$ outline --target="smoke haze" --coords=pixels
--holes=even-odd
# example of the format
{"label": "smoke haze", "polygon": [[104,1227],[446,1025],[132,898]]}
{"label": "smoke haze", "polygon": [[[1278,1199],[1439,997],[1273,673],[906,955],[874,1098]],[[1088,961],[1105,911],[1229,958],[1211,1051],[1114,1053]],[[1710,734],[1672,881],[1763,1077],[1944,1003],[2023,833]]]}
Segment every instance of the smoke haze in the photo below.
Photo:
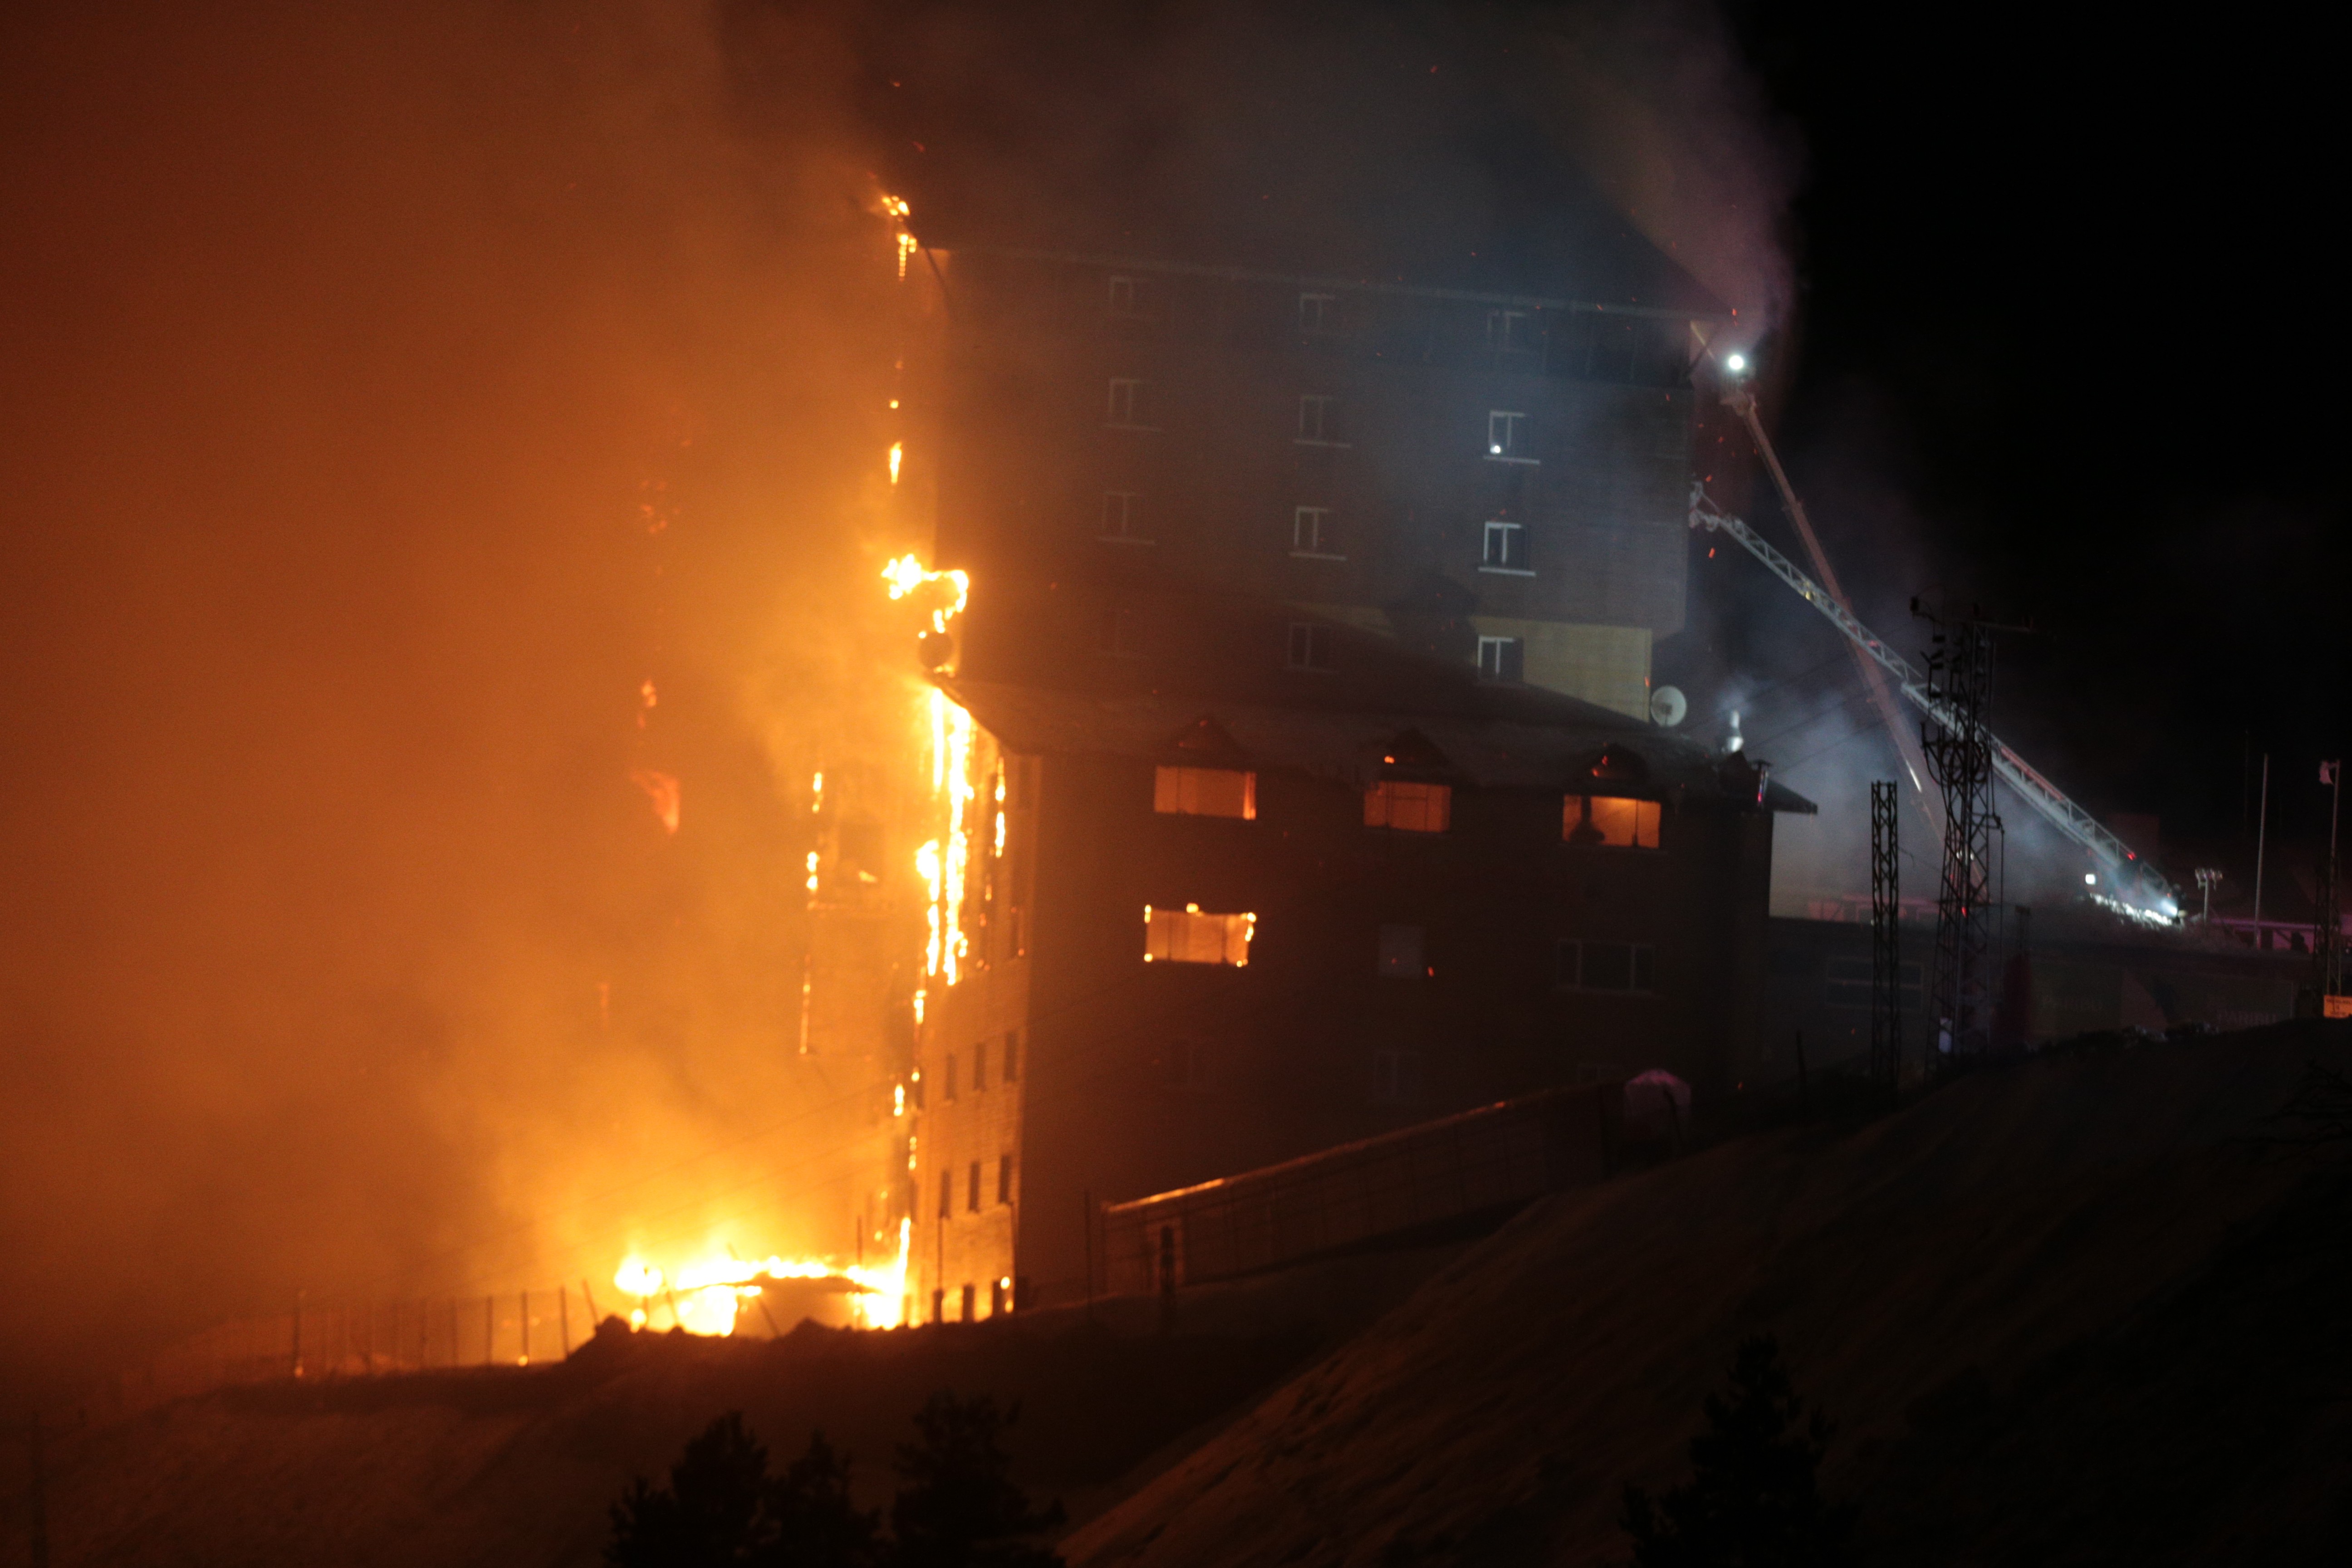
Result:
{"label": "smoke haze", "polygon": [[[5,1378],[107,1369],[165,1335],[311,1293],[472,1291],[567,1275],[635,1244],[733,1236],[782,1250],[845,1248],[837,1205],[794,1197],[824,1157],[844,1088],[794,1056],[807,772],[822,759],[888,744],[910,680],[871,587],[882,554],[908,543],[886,481],[893,250],[876,185],[950,139],[992,194],[1037,202],[1134,170],[1172,225],[1205,222],[1225,172],[1276,149],[1302,104],[1322,121],[1305,168],[1418,138],[1433,190],[1457,167],[1454,121],[1502,82],[1511,121],[1578,153],[1649,234],[1744,312],[1786,309],[1778,227],[1796,160],[1757,113],[1711,12],[1643,9],[1141,7],[1079,32],[1039,11],[656,5],[58,9],[7,24],[0,149],[0,449],[9,453],[8,937],[0,982],[0,1239],[18,1284]],[[1400,121],[1392,84],[1406,66],[1445,88]],[[676,834],[656,810],[663,778],[678,781]]]}

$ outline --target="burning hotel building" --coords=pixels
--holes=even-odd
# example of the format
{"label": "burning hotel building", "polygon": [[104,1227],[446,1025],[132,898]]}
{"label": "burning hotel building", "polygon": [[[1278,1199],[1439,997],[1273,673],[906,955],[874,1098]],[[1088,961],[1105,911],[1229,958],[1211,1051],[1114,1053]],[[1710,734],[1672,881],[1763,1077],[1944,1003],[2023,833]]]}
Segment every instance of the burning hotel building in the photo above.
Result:
{"label": "burning hotel building", "polygon": [[940,827],[923,851],[928,951],[918,985],[859,977],[859,1001],[902,1013],[889,1151],[896,1217],[908,1222],[908,1321],[967,1320],[1096,1290],[1095,1210],[1539,1089],[1664,1067],[1705,1088],[1733,1082],[1758,1050],[1773,811],[1811,809],[1742,756],[1719,756],[1651,722],[1651,648],[1684,624],[1697,348],[1726,312],[1677,267],[1586,197],[1530,206],[1558,216],[1441,252],[1351,255],[1260,236],[1140,247],[1124,232],[1004,233],[942,208],[902,241],[909,315],[908,481],[931,506],[937,605],[923,642]]}

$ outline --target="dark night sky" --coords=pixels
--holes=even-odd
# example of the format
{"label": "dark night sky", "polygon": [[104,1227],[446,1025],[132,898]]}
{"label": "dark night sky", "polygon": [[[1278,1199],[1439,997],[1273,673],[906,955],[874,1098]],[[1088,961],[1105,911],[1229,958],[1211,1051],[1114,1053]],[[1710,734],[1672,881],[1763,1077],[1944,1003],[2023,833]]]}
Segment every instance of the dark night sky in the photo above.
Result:
{"label": "dark night sky", "polygon": [[2280,825],[2308,833],[2321,823],[2312,760],[2344,748],[2341,616],[2347,557],[2337,458],[2346,430],[2339,259],[2325,237],[2342,184],[2335,53],[2304,16],[2242,9],[2188,26],[2116,14],[2114,26],[2051,22],[2063,8],[1818,5],[1757,0],[1731,10],[1746,54],[1803,141],[1805,178],[1792,215],[1801,313],[1796,373],[1780,419],[1800,488],[1835,495],[1857,465],[1925,519],[1919,556],[1874,552],[1870,518],[1813,503],[1861,597],[1899,608],[1909,594],[1939,588],[2041,628],[2004,647],[2000,724],[2102,809],[2162,811],[2168,838],[2236,828],[2244,746],[2277,753]]}

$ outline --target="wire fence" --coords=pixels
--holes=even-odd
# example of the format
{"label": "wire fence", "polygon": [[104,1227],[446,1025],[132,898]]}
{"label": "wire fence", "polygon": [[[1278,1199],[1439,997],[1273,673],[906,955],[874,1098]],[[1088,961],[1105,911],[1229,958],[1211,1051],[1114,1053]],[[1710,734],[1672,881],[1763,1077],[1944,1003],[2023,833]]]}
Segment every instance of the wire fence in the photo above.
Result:
{"label": "wire fence", "polygon": [[167,1347],[120,1376],[114,1393],[120,1409],[128,1412],[222,1388],[281,1381],[331,1380],[468,1367],[520,1366],[561,1360],[594,1333],[600,1307],[585,1285],[491,1295],[348,1303],[298,1303],[288,1312],[226,1321]]}

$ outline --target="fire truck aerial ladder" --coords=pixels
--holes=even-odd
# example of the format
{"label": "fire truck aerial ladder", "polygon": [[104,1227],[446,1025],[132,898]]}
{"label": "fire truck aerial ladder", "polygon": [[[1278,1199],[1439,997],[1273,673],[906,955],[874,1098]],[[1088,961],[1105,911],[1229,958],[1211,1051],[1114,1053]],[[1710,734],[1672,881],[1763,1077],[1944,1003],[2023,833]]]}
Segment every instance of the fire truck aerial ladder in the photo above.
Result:
{"label": "fire truck aerial ladder", "polygon": [[[1838,628],[1856,651],[1877,705],[1916,788],[1923,765],[1916,758],[1918,738],[1898,721],[1883,695],[1887,677],[1908,702],[1950,731],[1963,729],[1963,720],[1930,690],[1927,679],[1855,617],[1841,594],[1823,587],[1738,518],[1726,514],[1694,483],[1688,518],[1690,528],[1727,534]],[[2090,889],[2095,902],[2139,923],[2170,925],[2179,920],[2179,896],[2165,877],[1988,730],[1985,733],[1995,774],[2063,835],[2083,847],[2106,873],[2107,889]],[[1756,415],[1753,397],[1743,389],[1733,392],[1725,403],[1745,421],[1818,565],[1827,566],[1802,509]],[[1745,366],[1726,361],[1735,374]]]}

